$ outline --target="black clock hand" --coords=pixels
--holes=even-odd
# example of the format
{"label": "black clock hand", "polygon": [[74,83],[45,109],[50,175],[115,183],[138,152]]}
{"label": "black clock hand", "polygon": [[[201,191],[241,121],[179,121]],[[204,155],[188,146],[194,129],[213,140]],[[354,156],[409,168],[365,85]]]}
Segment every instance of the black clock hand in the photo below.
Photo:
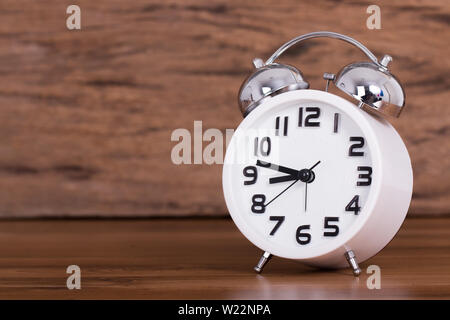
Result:
{"label": "black clock hand", "polygon": [[305,201],[304,206],[305,204],[304,210],[306,213],[307,209],[307,190],[308,182],[306,182],[305,185]]}
{"label": "black clock hand", "polygon": [[319,161],[309,169],[305,169],[301,170],[295,175],[288,175],[270,178],[269,181],[270,184],[295,180],[299,179],[304,182],[310,180],[310,176],[311,176],[310,172],[322,161]]}
{"label": "black clock hand", "polygon": [[298,179],[299,171],[294,169],[278,165],[263,161],[257,160],[256,165],[259,166],[288,174],[289,175],[278,177],[270,178],[269,181],[270,184],[288,181],[296,180]]}
{"label": "black clock hand", "polygon": [[307,210],[307,189],[308,183],[312,182],[314,180],[315,176],[314,172],[311,170],[313,169],[322,161],[318,161],[317,163],[313,165],[310,169],[308,169],[310,172],[311,176],[310,180],[305,182],[305,205],[304,209],[306,213]]}
{"label": "black clock hand", "polygon": [[278,165],[263,161],[257,160],[256,165],[262,167],[285,173],[286,173],[290,175],[297,176],[299,173],[299,171],[294,169]]}
{"label": "black clock hand", "polygon": [[[266,204],[265,203],[265,208],[284,193],[296,183],[301,180],[302,181],[308,183],[308,181],[311,182],[314,178],[314,174],[311,170],[316,167],[321,161],[319,161],[309,169],[305,169],[298,171],[297,179],[277,195]],[[267,164],[271,165],[271,164],[264,162],[262,162],[258,160],[257,165],[265,167]],[[294,169],[291,169],[287,168],[287,169],[292,170]]]}
{"label": "black clock hand", "polygon": [[281,192],[267,203],[266,205],[265,203],[265,207],[266,207],[271,203],[285,192],[290,188],[301,179],[297,179]]}
{"label": "black clock hand", "polygon": [[321,163],[321,161],[319,161],[310,168],[307,170],[313,170],[317,165]]}
{"label": "black clock hand", "polygon": [[295,180],[296,180],[299,178],[295,175],[283,175],[285,176],[281,176],[270,178],[269,179],[269,183],[271,184],[283,182]]}

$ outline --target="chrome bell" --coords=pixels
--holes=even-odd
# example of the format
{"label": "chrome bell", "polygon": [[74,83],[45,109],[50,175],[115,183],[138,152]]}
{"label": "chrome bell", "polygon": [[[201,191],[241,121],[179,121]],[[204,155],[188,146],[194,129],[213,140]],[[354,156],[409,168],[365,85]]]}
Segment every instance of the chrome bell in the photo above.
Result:
{"label": "chrome bell", "polygon": [[399,116],[405,103],[405,96],[403,88],[399,82],[388,70],[387,65],[393,59],[389,56],[385,55],[379,64],[368,62],[359,62],[348,65],[339,72],[334,82],[337,87],[347,94],[360,101],[360,107],[367,111],[375,110],[380,113],[396,117]]}
{"label": "chrome bell", "polygon": [[241,86],[238,96],[239,104],[240,109],[244,117],[247,115],[266,99],[275,96],[284,92],[301,89],[305,89],[309,88],[309,84],[304,79],[300,71],[291,66],[275,63],[273,63],[265,66],[261,59],[255,59],[253,63],[257,70],[246,79]]}

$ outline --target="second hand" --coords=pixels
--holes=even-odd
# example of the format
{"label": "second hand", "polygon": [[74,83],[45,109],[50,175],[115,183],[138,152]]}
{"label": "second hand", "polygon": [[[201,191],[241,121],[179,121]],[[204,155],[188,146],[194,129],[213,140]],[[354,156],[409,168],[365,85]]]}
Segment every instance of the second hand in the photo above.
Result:
{"label": "second hand", "polygon": [[308,184],[306,181],[305,186],[305,205],[304,210],[306,213],[307,209],[307,188]]}
{"label": "second hand", "polygon": [[298,179],[296,180],[292,183],[280,193],[267,203],[265,206],[266,207],[271,203],[285,192],[290,188],[301,179]]}
{"label": "second hand", "polygon": [[[304,210],[306,213],[307,209],[307,192],[308,182],[306,182],[305,185],[305,205]],[[312,166],[309,170],[312,171],[312,169],[313,169],[322,161],[318,161],[317,163]]]}

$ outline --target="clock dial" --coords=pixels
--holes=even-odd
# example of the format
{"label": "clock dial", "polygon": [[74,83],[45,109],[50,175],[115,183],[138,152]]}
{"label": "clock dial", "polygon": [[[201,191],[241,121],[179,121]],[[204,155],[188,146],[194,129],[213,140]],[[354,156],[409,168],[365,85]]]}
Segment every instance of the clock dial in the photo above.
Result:
{"label": "clock dial", "polygon": [[364,214],[364,207],[370,193],[374,173],[369,145],[361,128],[350,114],[360,110],[345,110],[331,104],[317,101],[293,100],[258,113],[243,130],[238,130],[230,145],[231,154],[225,165],[230,166],[227,178],[232,189],[233,201],[239,209],[240,218],[245,221],[246,227],[253,229],[252,233],[276,246],[281,246],[292,251],[308,251],[323,246],[344,236]]}

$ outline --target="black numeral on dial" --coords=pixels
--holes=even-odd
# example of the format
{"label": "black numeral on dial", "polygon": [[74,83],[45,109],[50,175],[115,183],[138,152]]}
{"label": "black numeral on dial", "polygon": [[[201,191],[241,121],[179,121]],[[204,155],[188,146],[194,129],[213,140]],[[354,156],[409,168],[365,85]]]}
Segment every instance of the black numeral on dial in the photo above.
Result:
{"label": "black numeral on dial", "polygon": [[265,212],[265,207],[266,196],[263,194],[254,194],[252,198],[252,203],[251,210],[252,212],[257,214],[261,214]]}
{"label": "black numeral on dial", "polygon": [[321,111],[319,107],[305,107],[307,108],[300,107],[299,110],[298,126],[301,127],[319,127],[320,123],[317,119],[320,117]]}
{"label": "black numeral on dial", "polygon": [[271,148],[271,141],[270,137],[264,137],[260,140],[257,136],[254,141],[254,155],[256,156],[260,155],[264,156],[268,156],[270,154]]}
{"label": "black numeral on dial", "polygon": [[367,186],[371,185],[372,179],[371,174],[372,176],[372,167],[368,166],[358,166],[357,169],[360,172],[365,172],[360,174],[359,173],[358,178],[363,179],[365,180],[358,180],[357,182],[357,186]]}
{"label": "black numeral on dial", "polygon": [[310,230],[310,225],[302,225],[298,227],[296,231],[296,241],[301,245],[305,245],[311,242],[311,234],[305,231],[306,230]]}
{"label": "black numeral on dial", "polygon": [[274,235],[284,221],[285,220],[285,216],[270,216],[270,221],[276,221],[276,223],[272,230],[271,230],[270,234],[271,236]]}
{"label": "black numeral on dial", "polygon": [[351,156],[364,156],[364,152],[362,151],[355,151],[355,149],[359,149],[363,147],[364,147],[364,145],[365,141],[363,137],[350,137],[350,142],[355,142],[350,146],[348,155]]}
{"label": "black numeral on dial", "polygon": [[[281,120],[279,116],[277,116],[275,122],[275,135],[278,136],[280,135],[280,131],[282,131],[282,134],[283,136],[287,136],[288,132],[288,116],[285,116],[282,124],[280,124]],[[281,129],[282,126],[282,130]]]}
{"label": "black numeral on dial", "polygon": [[336,224],[332,224],[332,222],[339,222],[339,217],[325,217],[324,222],[324,229],[330,229],[333,231],[324,231],[323,235],[326,237],[334,237],[338,235],[339,233],[339,228]]}
{"label": "black numeral on dial", "polygon": [[355,195],[350,202],[349,202],[345,208],[345,211],[349,212],[353,212],[356,215],[358,215],[361,208],[359,205],[359,195]]}
{"label": "black numeral on dial", "polygon": [[243,169],[243,174],[245,177],[252,178],[251,180],[244,181],[244,185],[251,185],[256,183],[258,174],[257,172],[257,168],[254,166],[248,166]]}
{"label": "black numeral on dial", "polygon": [[338,133],[339,126],[340,114],[338,113],[334,113],[334,118],[333,131],[334,133]]}

